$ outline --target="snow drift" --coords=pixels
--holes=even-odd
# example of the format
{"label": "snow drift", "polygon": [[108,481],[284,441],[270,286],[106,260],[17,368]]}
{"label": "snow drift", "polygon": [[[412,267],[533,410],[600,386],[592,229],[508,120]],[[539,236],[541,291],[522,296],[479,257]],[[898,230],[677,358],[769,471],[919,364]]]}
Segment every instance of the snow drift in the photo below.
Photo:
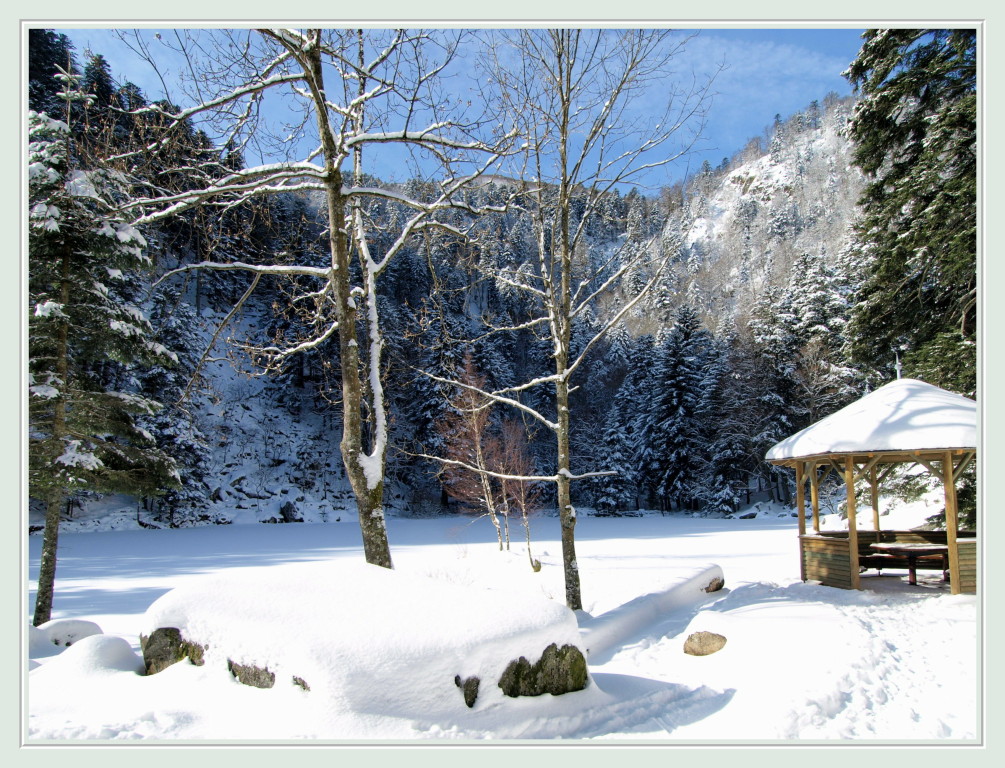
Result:
{"label": "snow drift", "polygon": [[195,580],[162,596],[152,604],[145,615],[146,636],[159,628],[177,628],[185,640],[205,647],[205,665],[225,668],[229,665],[252,666],[273,673],[276,687],[298,685],[311,697],[337,702],[357,712],[411,717],[458,714],[467,708],[460,684],[476,676],[481,682],[474,708],[484,708],[504,700],[498,683],[509,664],[524,657],[533,665],[550,645],[580,647],[576,617],[567,607],[550,600],[495,590],[478,590],[360,563],[336,561],[241,569]]}

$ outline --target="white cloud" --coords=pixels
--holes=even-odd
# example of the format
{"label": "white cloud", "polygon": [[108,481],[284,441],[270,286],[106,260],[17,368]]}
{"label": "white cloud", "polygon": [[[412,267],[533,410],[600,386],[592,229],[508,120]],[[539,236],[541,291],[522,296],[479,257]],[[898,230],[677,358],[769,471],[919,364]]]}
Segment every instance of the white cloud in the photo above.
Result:
{"label": "white cloud", "polygon": [[711,72],[718,63],[725,67],[716,77],[714,103],[709,116],[708,145],[717,147],[722,156],[730,155],[772,123],[776,114],[786,117],[806,107],[812,100],[821,100],[830,92],[847,93],[851,90],[841,75],[852,59],[791,43],[732,39],[717,35],[715,29],[703,32],[689,42],[683,66],[692,67],[699,72]]}

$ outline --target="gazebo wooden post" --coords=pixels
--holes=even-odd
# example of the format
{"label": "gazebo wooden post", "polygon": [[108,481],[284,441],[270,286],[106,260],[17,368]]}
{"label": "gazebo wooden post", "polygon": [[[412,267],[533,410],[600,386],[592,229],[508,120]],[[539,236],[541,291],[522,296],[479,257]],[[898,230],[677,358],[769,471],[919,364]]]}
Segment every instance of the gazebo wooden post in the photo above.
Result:
{"label": "gazebo wooden post", "polygon": [[951,452],[947,451],[943,454],[942,463],[942,471],[944,487],[947,542],[949,554],[950,586],[951,594],[960,594],[961,588],[961,579],[958,546],[957,542],[958,520],[958,507],[953,456]]}
{"label": "gazebo wooden post", "polygon": [[877,533],[877,541],[879,541],[880,522],[879,507],[879,494],[877,474],[877,470],[874,465],[870,470],[869,478],[871,493],[871,500],[873,512],[873,516],[874,528]]}
{"label": "gazebo wooden post", "polygon": [[855,489],[855,465],[853,457],[846,456],[844,469],[847,499],[847,511],[849,527],[849,561],[851,588],[860,589],[858,542],[856,514],[857,516]]}
{"label": "gazebo wooden post", "polygon": [[[796,478],[796,502],[798,517],[798,522],[799,536],[801,537],[806,534],[805,499],[805,477],[804,462],[800,460],[795,464]],[[800,545],[798,549],[799,554],[800,566],[801,580],[806,582],[806,571],[805,556],[803,552],[803,541],[800,537]]]}
{"label": "gazebo wooden post", "polygon": [[815,461],[811,460],[808,464],[810,475],[810,481],[811,501],[813,525],[814,533],[819,534],[820,530],[819,509],[819,477],[817,471],[817,465]]}
{"label": "gazebo wooden post", "polygon": [[796,502],[798,518],[799,535],[805,535],[806,531],[805,506],[805,484],[804,463],[798,460],[795,467],[796,475]]}

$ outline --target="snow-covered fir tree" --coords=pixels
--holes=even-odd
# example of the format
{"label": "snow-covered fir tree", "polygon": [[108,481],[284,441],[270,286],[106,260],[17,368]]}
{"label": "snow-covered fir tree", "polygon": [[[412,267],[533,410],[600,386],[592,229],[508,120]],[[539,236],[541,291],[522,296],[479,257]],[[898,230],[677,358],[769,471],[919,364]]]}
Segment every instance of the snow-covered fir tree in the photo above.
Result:
{"label": "snow-covered fir tree", "polygon": [[680,508],[693,508],[699,494],[700,457],[703,449],[703,436],[699,419],[703,385],[709,360],[711,336],[703,327],[695,311],[689,305],[682,305],[676,313],[673,326],[657,349],[652,378],[652,396],[644,435],[653,452],[645,468],[655,493],[663,504],[673,504]]}
{"label": "snow-covered fir tree", "polygon": [[[139,417],[152,415],[162,406],[134,389],[115,389],[105,373],[108,365],[140,361],[170,365],[177,357],[153,338],[152,328],[140,307],[123,301],[120,287],[149,265],[141,233],[114,213],[116,198],[124,193],[119,174],[82,165],[82,158],[74,153],[69,126],[42,113],[29,112],[29,494],[46,507],[42,566],[34,622],[49,621],[60,517],[65,500],[78,491],[123,492],[139,496],[158,495],[179,482],[174,463],[140,424]],[[67,99],[77,93],[72,76],[65,81]]]}

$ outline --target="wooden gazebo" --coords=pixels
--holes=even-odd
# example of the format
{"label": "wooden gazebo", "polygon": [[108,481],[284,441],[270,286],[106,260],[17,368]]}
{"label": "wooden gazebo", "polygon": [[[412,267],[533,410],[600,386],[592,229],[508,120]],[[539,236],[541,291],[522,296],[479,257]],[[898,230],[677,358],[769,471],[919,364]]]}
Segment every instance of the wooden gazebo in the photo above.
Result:
{"label": "wooden gazebo", "polygon": [[[775,445],[766,454],[767,461],[795,469],[802,578],[841,588],[860,589],[860,567],[896,567],[894,560],[880,561],[873,545],[894,546],[945,545],[948,551],[948,574],[952,594],[976,592],[977,539],[974,531],[959,531],[956,482],[977,454],[977,414],[975,401],[917,380],[899,378]],[[919,463],[944,483],[946,531],[882,531],[878,507],[879,485],[896,466],[906,463]],[[832,470],[843,478],[847,495],[848,531],[820,532],[818,487]],[[873,531],[857,530],[855,483],[868,480],[873,518]],[[807,533],[805,495],[807,480],[809,485],[813,532]]]}

